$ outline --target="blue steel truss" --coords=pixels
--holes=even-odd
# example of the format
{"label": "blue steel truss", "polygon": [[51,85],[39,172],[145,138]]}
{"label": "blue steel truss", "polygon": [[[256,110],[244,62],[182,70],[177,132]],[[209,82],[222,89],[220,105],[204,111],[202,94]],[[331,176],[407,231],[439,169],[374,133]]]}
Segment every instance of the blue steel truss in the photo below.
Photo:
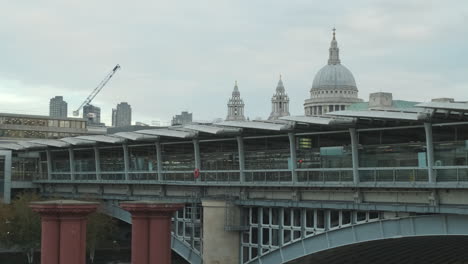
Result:
{"label": "blue steel truss", "polygon": [[330,231],[303,239],[297,242],[282,247],[249,262],[249,264],[282,264],[299,258],[326,250],[363,242],[387,239],[407,237],[442,236],[460,235],[464,236],[468,236],[468,216],[442,215],[432,215],[428,216],[421,216],[378,221],[361,224]]}

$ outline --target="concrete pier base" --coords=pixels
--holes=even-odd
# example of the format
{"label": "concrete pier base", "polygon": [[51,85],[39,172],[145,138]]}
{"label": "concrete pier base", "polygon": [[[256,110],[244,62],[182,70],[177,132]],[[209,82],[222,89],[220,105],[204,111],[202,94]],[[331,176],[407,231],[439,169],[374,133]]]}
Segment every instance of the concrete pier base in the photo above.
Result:
{"label": "concrete pier base", "polygon": [[203,212],[203,260],[205,264],[239,264],[239,257],[240,253],[239,248],[240,243],[239,236],[239,232],[233,231],[225,231],[226,201],[214,200],[202,200]]}

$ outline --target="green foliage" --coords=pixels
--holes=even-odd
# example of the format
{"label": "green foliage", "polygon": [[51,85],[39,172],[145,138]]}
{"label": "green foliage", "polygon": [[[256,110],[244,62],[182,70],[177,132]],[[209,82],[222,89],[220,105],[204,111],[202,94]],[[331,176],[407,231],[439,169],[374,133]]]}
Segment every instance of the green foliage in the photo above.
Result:
{"label": "green foliage", "polygon": [[92,262],[94,259],[94,253],[97,248],[107,248],[115,246],[113,242],[113,237],[116,232],[118,228],[114,219],[106,214],[100,212],[96,212],[88,215],[87,232],[87,240],[86,245]]}
{"label": "green foliage", "polygon": [[0,204],[0,244],[9,248],[15,248],[20,250],[27,254],[29,260],[31,254],[40,247],[40,236],[41,232],[40,217],[37,213],[33,212],[29,206],[32,201],[38,201],[40,198],[36,193],[22,193],[15,198],[10,205]]}

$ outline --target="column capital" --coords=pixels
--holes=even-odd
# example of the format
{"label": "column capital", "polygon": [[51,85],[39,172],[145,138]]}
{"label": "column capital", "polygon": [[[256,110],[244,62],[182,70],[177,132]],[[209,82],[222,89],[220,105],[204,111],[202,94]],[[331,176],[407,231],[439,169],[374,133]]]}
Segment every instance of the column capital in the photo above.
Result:
{"label": "column capital", "polygon": [[51,201],[31,202],[30,206],[32,210],[38,213],[42,216],[49,217],[67,217],[74,216],[76,217],[83,216],[83,217],[95,211],[100,203],[93,202],[89,202],[72,200],[53,200]]}
{"label": "column capital", "polygon": [[181,203],[176,203],[165,201],[148,201],[144,200],[142,201],[128,201],[120,203],[120,207],[127,211],[129,211],[132,215],[136,217],[141,216],[171,216],[174,212],[183,208],[186,205]]}

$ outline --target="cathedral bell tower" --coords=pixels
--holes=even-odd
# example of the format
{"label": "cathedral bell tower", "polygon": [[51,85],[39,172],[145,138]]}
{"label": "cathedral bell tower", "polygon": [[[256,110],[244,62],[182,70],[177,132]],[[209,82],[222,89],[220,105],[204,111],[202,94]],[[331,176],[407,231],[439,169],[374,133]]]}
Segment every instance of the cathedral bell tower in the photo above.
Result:
{"label": "cathedral bell tower", "polygon": [[285,93],[285,89],[282,81],[281,74],[276,88],[276,92],[273,96],[271,102],[272,100],[272,111],[268,119],[269,120],[275,120],[279,118],[279,117],[288,116],[290,115],[289,110],[289,98],[287,94]]}
{"label": "cathedral bell tower", "polygon": [[226,121],[245,121],[244,112],[244,103],[242,99],[240,97],[240,93],[238,88],[237,81],[235,83],[234,89],[232,93],[232,97],[229,100],[227,105],[228,107],[228,113],[226,119]]}

